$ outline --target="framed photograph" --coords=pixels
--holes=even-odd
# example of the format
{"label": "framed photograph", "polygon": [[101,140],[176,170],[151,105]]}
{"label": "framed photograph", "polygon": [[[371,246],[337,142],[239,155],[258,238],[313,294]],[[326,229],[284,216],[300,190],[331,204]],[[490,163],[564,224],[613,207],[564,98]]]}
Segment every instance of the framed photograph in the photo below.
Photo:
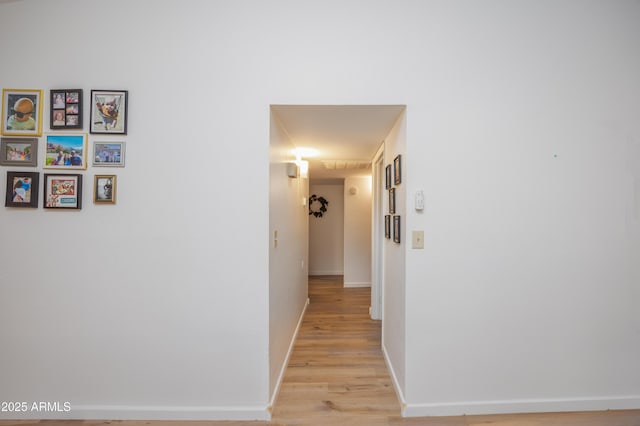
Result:
{"label": "framed photograph", "polygon": [[83,93],[82,89],[60,89],[60,90],[50,90],[50,127],[52,130],[65,129],[83,129]]}
{"label": "framed photograph", "polygon": [[82,203],[82,174],[44,174],[44,181],[43,202],[44,208],[81,209]]}
{"label": "framed photograph", "polygon": [[93,166],[114,167],[124,167],[125,163],[125,142],[93,142]]}
{"label": "framed photograph", "polygon": [[394,217],[393,215],[393,239],[395,243],[399,243],[401,242],[401,238],[400,234],[401,230],[401,223],[400,217],[399,215],[395,215]]}
{"label": "framed photograph", "polygon": [[394,162],[394,181],[395,185],[397,185],[401,183],[401,155],[399,155],[395,157]]}
{"label": "framed photograph", "polygon": [[95,175],[94,180],[94,203],[99,204],[116,204],[116,185],[117,175]]}
{"label": "framed photograph", "polygon": [[91,106],[90,133],[95,134],[118,134],[127,135],[127,129],[128,91],[120,90],[91,90]]}
{"label": "framed photograph", "polygon": [[389,215],[385,215],[385,238],[390,239],[391,237],[391,216]]}
{"label": "framed photograph", "polygon": [[2,137],[0,143],[0,165],[16,166],[37,167],[37,158],[38,138],[8,138]]}
{"label": "framed photograph", "polygon": [[391,188],[390,190],[389,188],[389,213],[391,214],[395,214],[396,210],[395,195],[395,188]]}
{"label": "framed photograph", "polygon": [[392,186],[392,173],[391,166],[390,164],[386,166],[385,171],[385,189],[390,189]]}
{"label": "framed photograph", "polygon": [[8,207],[38,208],[39,172],[20,172],[8,171],[7,174],[6,199],[5,206]]}
{"label": "framed photograph", "polygon": [[2,106],[2,134],[10,136],[41,136],[42,132],[42,90],[22,89],[3,89]]}
{"label": "framed photograph", "polygon": [[86,169],[87,135],[79,133],[77,134],[46,134],[46,151],[44,168],[57,169],[77,169],[82,170]]}

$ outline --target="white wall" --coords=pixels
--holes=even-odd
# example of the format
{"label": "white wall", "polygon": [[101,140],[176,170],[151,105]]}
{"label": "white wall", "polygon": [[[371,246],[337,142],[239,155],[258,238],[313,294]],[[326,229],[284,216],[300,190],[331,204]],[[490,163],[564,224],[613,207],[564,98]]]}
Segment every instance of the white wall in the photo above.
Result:
{"label": "white wall", "polygon": [[407,181],[409,194],[425,189],[426,207],[422,214],[408,208],[408,228],[425,230],[425,250],[407,250],[406,415],[598,409],[640,407],[640,317],[638,288],[640,219],[638,192],[640,172],[640,24],[640,3],[626,1],[490,2],[432,2],[421,20],[432,36],[424,39],[423,52],[431,67],[421,86],[432,100],[408,106]]}
{"label": "white wall", "polygon": [[[624,0],[507,1],[402,0],[397,2],[256,0],[167,2],[111,0],[107,20],[102,3],[79,0],[26,1],[0,4],[0,40],[20,40],[22,44],[0,43],[0,84],[6,88],[129,89],[130,97],[127,167],[118,170],[118,205],[85,207],[79,212],[0,210],[0,400],[70,400],[74,417],[141,418],[265,418],[269,399],[269,104],[407,104],[405,170],[407,195],[423,188],[427,205],[422,215],[407,208],[405,230],[424,229],[425,250],[406,250],[406,313],[396,323],[406,322],[404,389],[408,414],[640,407],[640,310],[640,121],[640,25],[640,2]],[[72,15],[72,42],[57,43],[58,28],[66,28]],[[5,167],[1,168],[0,187],[5,186]],[[89,183],[96,171],[89,169],[84,176]],[[104,262],[116,266],[105,274]]]}
{"label": "white wall", "polygon": [[[309,195],[315,194],[319,197],[321,196],[328,200],[327,210],[322,217],[309,216],[309,275],[344,275],[344,183],[317,184],[311,180],[309,188]],[[312,208],[319,209],[320,203],[315,201]]]}
{"label": "white wall", "polygon": [[[367,177],[347,177],[344,181],[344,287],[371,287],[371,219],[372,199],[371,176]],[[357,193],[350,193],[353,187]]]}
{"label": "white wall", "polygon": [[292,153],[294,146],[272,112],[270,130],[270,201],[269,208],[270,242],[269,268],[269,336],[270,372],[270,399],[273,400],[282,375],[285,369],[291,344],[299,321],[307,300],[308,254],[308,208],[302,201],[308,197],[308,178],[290,178],[287,174],[287,164],[295,159]]}
{"label": "white wall", "polygon": [[[81,211],[70,212],[0,208],[0,401],[70,401],[71,413],[0,413],[1,418],[40,417],[177,419],[268,418],[269,387],[269,265],[268,261],[269,197],[269,102],[263,95],[256,96],[244,82],[248,63],[237,63],[242,40],[230,41],[243,8],[202,1],[164,2],[114,0],[105,19],[104,4],[78,0],[26,1],[0,5],[0,38],[5,40],[19,32],[22,48],[0,43],[0,57],[11,59],[17,66],[0,68],[0,85],[5,88],[85,88],[85,104],[91,89],[129,89],[129,134],[125,137],[90,136],[90,141],[126,140],[126,168],[85,170],[84,206]],[[118,175],[117,206],[91,204],[93,174],[111,172]],[[0,169],[0,187],[5,188],[7,166]]]}
{"label": "white wall", "polygon": [[394,160],[398,154],[404,158],[402,165],[406,162],[407,128],[406,111],[401,115],[385,140],[384,151],[384,166],[391,165],[391,186],[395,188],[396,206],[396,213],[401,219],[401,240],[399,244],[394,241],[393,216],[389,212],[389,191],[385,189],[383,202],[385,215],[391,215],[391,238],[384,241],[384,258],[382,346],[397,393],[402,403],[405,402],[404,392],[407,372],[406,367],[406,294],[405,284],[406,256],[406,223],[407,211],[405,207],[406,189],[406,166],[401,168],[402,182],[398,185],[394,185]]}

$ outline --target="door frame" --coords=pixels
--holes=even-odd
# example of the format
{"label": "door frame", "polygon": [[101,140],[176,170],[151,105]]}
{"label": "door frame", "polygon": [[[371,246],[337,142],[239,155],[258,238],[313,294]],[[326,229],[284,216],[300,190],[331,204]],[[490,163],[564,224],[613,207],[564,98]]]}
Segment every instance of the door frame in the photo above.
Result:
{"label": "door frame", "polygon": [[384,264],[384,201],[385,170],[384,163],[385,142],[383,141],[380,147],[374,156],[372,162],[372,241],[371,302],[370,317],[374,320],[383,320]]}

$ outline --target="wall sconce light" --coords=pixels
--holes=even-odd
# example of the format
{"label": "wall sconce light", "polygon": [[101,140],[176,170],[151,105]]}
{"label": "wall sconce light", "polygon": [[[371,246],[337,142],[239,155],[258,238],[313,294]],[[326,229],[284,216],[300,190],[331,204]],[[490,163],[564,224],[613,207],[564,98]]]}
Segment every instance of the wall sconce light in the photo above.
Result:
{"label": "wall sconce light", "polygon": [[294,162],[289,162],[286,167],[287,175],[290,178],[297,178],[299,175],[299,169],[298,165]]}

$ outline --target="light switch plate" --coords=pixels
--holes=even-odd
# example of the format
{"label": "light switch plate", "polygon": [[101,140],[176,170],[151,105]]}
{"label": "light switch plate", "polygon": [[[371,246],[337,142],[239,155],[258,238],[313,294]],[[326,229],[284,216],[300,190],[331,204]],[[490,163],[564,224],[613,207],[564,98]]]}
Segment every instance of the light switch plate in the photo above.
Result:
{"label": "light switch plate", "polygon": [[415,249],[424,249],[424,231],[418,231],[414,230],[413,232],[412,230],[412,248]]}

